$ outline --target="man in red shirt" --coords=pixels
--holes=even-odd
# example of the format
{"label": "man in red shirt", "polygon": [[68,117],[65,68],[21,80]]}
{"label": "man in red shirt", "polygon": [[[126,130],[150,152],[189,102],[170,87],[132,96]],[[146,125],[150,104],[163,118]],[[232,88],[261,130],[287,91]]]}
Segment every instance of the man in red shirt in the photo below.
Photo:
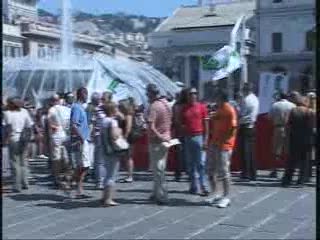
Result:
{"label": "man in red shirt", "polygon": [[[235,110],[233,106],[228,103],[228,94],[224,91],[220,91],[218,98],[218,107],[217,112],[213,115],[211,119],[212,123],[210,131],[210,138],[208,144],[209,148],[208,165],[208,169],[209,181],[211,186],[212,196],[208,201],[208,203],[213,204],[217,203],[217,207],[223,208],[227,207],[230,203],[230,199],[228,197],[230,185],[230,161],[233,149],[234,149],[236,137],[237,119],[237,115]],[[216,195],[217,181],[218,176],[222,180],[223,184],[223,197]]]}
{"label": "man in red shirt", "polygon": [[[193,194],[199,194],[208,195],[207,177],[205,172],[206,160],[205,152],[203,150],[205,146],[203,145],[207,142],[208,134],[208,115],[206,106],[197,100],[197,91],[194,87],[189,90],[188,103],[181,109],[181,119],[183,130],[185,134],[185,144],[187,160],[187,165],[189,165],[190,173],[191,183],[189,191]],[[201,194],[200,189],[202,192]]]}

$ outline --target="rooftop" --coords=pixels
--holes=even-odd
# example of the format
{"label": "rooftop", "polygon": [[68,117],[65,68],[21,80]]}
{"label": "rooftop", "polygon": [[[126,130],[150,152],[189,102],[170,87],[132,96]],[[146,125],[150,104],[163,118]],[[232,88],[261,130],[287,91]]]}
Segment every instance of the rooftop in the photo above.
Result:
{"label": "rooftop", "polygon": [[174,30],[180,30],[192,28],[204,28],[220,26],[234,25],[240,16],[244,14],[249,18],[253,16],[256,5],[254,0],[238,0],[231,3],[225,3],[216,5],[213,11],[211,11],[209,6],[181,6],[174,12],[172,16],[166,19],[155,31],[158,32],[162,32]]}

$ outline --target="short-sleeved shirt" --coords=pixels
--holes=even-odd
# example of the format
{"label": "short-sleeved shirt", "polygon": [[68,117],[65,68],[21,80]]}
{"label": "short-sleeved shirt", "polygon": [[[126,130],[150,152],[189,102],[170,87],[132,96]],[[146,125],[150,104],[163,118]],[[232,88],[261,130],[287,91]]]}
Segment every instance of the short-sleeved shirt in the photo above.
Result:
{"label": "short-sleeved shirt", "polygon": [[279,127],[285,127],[286,123],[286,122],[288,119],[289,113],[290,113],[292,109],[296,107],[296,105],[284,99],[274,103],[271,108],[269,115],[273,122],[274,126]]}
{"label": "short-sleeved shirt", "polygon": [[[170,133],[172,120],[172,114],[171,109],[166,99],[158,99],[149,105],[147,120],[149,124],[153,122],[154,122],[156,130],[162,135],[170,138],[171,136],[171,131]],[[150,133],[150,141],[158,141],[157,136],[156,136],[152,133]]]}
{"label": "short-sleeved shirt", "polygon": [[[70,121],[72,128],[72,125],[76,125],[81,138],[83,139],[81,140],[88,140],[90,137],[90,131],[88,123],[87,114],[83,106],[79,103],[72,104]],[[73,141],[77,139],[77,136],[73,133],[71,137],[71,141]]]}
{"label": "short-sleeved shirt", "polygon": [[4,114],[4,123],[6,126],[9,125],[11,126],[10,141],[15,142],[19,142],[22,131],[26,128],[31,128],[34,124],[34,123],[29,113],[26,109],[22,108],[18,111],[5,111]]}
{"label": "short-sleeved shirt", "polygon": [[182,123],[185,127],[185,134],[188,136],[200,135],[203,134],[204,130],[204,120],[208,119],[208,113],[207,109],[205,105],[201,103],[197,103],[193,104],[188,104],[183,107],[181,113],[181,121]]}
{"label": "short-sleeved shirt", "polygon": [[239,121],[240,125],[247,125],[248,128],[253,128],[257,119],[259,112],[259,101],[255,94],[251,93],[250,94],[245,97],[244,97],[243,101],[240,105],[240,116]]}
{"label": "short-sleeved shirt", "polygon": [[224,142],[222,145],[222,150],[233,150],[235,143],[236,138],[237,137],[233,136],[226,141],[225,142],[225,137],[229,132],[232,128],[237,127],[237,116],[236,112],[234,108],[231,104],[227,103],[224,103],[217,111],[215,116],[211,119],[212,123],[211,125],[212,127],[210,130],[210,143],[215,144],[220,144],[223,140]]}
{"label": "short-sleeved shirt", "polygon": [[54,124],[58,127],[56,131],[50,135],[54,143],[57,145],[61,144],[66,139],[68,132],[69,134],[70,119],[70,115],[71,109],[67,107],[60,105],[56,105],[52,107],[51,107],[48,112],[48,119]]}
{"label": "short-sleeved shirt", "polygon": [[106,115],[104,112],[101,105],[94,107],[94,111],[91,119],[93,126],[93,133],[92,131],[93,136],[92,136],[94,140],[96,145],[100,145],[100,140],[101,140],[100,136],[101,134],[102,122],[105,117],[106,119]]}

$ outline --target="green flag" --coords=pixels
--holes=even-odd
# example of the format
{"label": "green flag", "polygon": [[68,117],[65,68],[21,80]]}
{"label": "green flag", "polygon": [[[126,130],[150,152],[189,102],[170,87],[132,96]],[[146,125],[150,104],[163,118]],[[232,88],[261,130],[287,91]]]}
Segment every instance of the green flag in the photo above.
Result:
{"label": "green flag", "polygon": [[120,79],[116,78],[117,79],[113,79],[110,83],[108,87],[108,91],[109,90],[113,92],[115,92],[115,90],[122,81]]}

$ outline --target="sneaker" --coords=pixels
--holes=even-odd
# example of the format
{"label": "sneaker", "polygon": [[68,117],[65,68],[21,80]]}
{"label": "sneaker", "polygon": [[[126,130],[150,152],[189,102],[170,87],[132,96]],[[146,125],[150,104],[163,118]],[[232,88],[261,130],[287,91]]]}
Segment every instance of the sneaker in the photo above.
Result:
{"label": "sneaker", "polygon": [[205,202],[211,205],[218,203],[222,198],[223,197],[219,195],[215,195],[205,200]]}
{"label": "sneaker", "polygon": [[124,179],[124,182],[128,183],[132,183],[133,182],[133,178],[131,177],[127,177],[129,178]]}
{"label": "sneaker", "polygon": [[42,154],[38,156],[38,158],[43,159],[48,159],[48,157],[43,154]]}
{"label": "sneaker", "polygon": [[217,204],[217,207],[220,208],[225,208],[229,206],[231,201],[230,200],[229,198],[224,198],[226,197],[222,198]]}

